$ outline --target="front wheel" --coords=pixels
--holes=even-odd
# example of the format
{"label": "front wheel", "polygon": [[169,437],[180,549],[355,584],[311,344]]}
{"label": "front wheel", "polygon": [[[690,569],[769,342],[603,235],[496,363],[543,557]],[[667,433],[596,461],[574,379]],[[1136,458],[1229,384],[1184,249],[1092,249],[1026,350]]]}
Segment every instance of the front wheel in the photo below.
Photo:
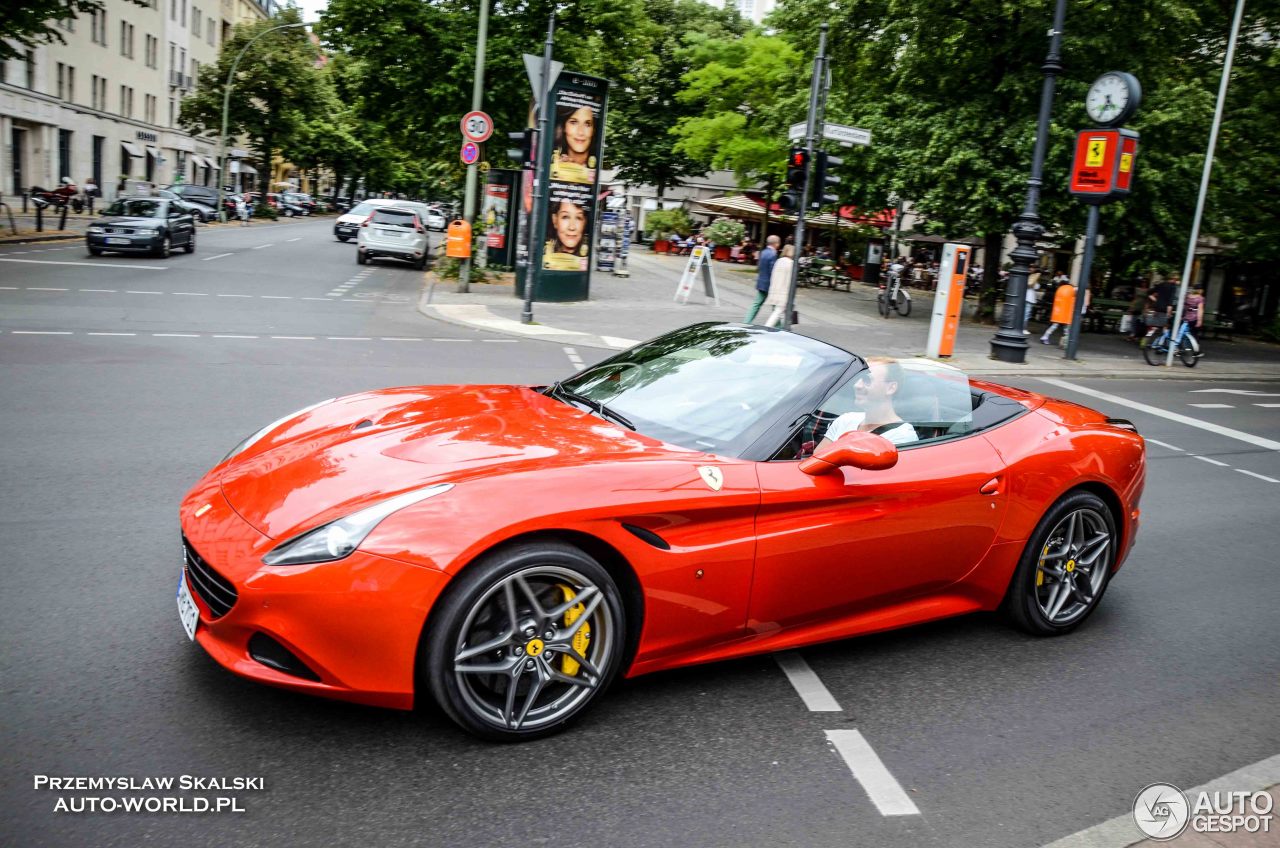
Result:
{"label": "front wheel", "polygon": [[1197,348],[1189,338],[1184,338],[1179,347],[1178,355],[1181,362],[1187,367],[1195,367],[1198,361],[1199,355]]}
{"label": "front wheel", "polygon": [[99,248],[91,247],[87,249],[90,256],[102,256],[103,250]]}
{"label": "front wheel", "polygon": [[889,314],[889,302],[886,295],[882,292],[877,297],[877,307],[880,315],[887,318]]}
{"label": "front wheel", "polygon": [[899,314],[904,317],[909,316],[911,309],[911,300],[909,296],[906,292],[902,292],[895,305],[895,306]]}
{"label": "front wheel", "polygon": [[161,258],[168,258],[171,254],[172,245],[170,236],[167,233],[163,238],[161,243],[155,254]]}
{"label": "front wheel", "polygon": [[1155,366],[1164,364],[1167,349],[1162,339],[1157,338],[1149,340],[1143,347],[1144,358],[1149,365]]}
{"label": "front wheel", "polygon": [[525,741],[560,731],[608,688],[621,669],[625,648],[625,613],[618,588],[608,571],[581,549],[557,542],[515,544],[491,553],[462,572],[433,611],[419,656],[419,681],[424,681],[445,713],[465,730],[483,738],[499,741]]}
{"label": "front wheel", "polygon": [[195,241],[195,235],[193,231],[188,241],[183,248],[185,253],[190,254],[194,253],[196,244]]}
{"label": "front wheel", "polygon": [[1095,609],[1107,586],[1118,548],[1118,534],[1110,510],[1096,494],[1077,490],[1054,504],[1041,520],[1024,551],[1007,592],[1003,609],[1016,626],[1034,635],[1049,636],[1065,634],[1083,622]]}

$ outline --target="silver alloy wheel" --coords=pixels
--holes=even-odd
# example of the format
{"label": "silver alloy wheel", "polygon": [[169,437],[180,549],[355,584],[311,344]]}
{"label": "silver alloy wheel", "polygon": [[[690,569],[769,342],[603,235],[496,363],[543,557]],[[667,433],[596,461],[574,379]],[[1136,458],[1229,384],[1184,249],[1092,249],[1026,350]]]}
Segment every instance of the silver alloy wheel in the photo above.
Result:
{"label": "silver alloy wheel", "polygon": [[1105,518],[1094,509],[1086,507],[1071,512],[1062,518],[1050,533],[1038,561],[1035,593],[1040,612],[1052,625],[1067,625],[1084,615],[1091,608],[1103,586],[1111,563],[1112,537]]}
{"label": "silver alloy wheel", "polygon": [[608,677],[607,661],[618,633],[604,591],[574,569],[550,565],[525,567],[489,588],[469,609],[454,647],[453,674],[463,700],[475,717],[503,730],[532,730],[562,721],[578,709]]}

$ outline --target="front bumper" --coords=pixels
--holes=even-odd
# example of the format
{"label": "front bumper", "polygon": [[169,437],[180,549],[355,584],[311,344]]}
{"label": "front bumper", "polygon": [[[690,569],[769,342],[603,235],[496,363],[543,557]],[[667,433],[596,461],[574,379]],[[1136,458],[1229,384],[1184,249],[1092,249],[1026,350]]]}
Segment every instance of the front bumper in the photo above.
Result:
{"label": "front bumper", "polygon": [[[128,235],[105,233],[86,233],[87,247],[108,251],[131,252],[152,252],[160,248],[163,238],[163,233],[158,232],[142,235],[138,234]],[[108,239],[127,239],[128,243],[111,243]]]}
{"label": "front bumper", "polygon": [[[234,602],[224,615],[226,597],[217,600],[218,611],[210,604],[199,573],[192,579],[190,562],[184,562],[188,584],[200,612],[195,639],[220,664],[236,674],[273,686],[377,706],[407,709],[413,706],[416,653],[427,613],[449,578],[444,572],[358,551],[338,562],[276,567],[262,565],[261,557],[277,544],[239,518],[215,484],[200,486],[185,499],[180,514],[185,544],[235,592]],[[291,653],[311,674],[288,673],[254,658],[250,644],[257,634],[265,635]]]}
{"label": "front bumper", "polygon": [[334,228],[334,232],[335,236],[340,237],[353,238],[357,236],[358,230],[358,225],[354,224],[349,224],[335,223]]}

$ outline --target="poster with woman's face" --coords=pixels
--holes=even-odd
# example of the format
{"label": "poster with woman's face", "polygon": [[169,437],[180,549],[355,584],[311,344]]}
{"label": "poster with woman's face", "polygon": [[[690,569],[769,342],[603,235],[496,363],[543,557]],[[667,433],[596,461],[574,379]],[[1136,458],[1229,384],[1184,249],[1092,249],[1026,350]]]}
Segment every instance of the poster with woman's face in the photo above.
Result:
{"label": "poster with woman's face", "polygon": [[588,271],[593,208],[592,203],[592,185],[552,182],[549,187],[550,191],[548,214],[547,242],[543,254],[543,268],[547,270],[564,271]]}
{"label": "poster with woman's face", "polygon": [[600,166],[599,157],[602,128],[600,121],[604,97],[594,92],[561,89],[556,92],[555,123],[552,153],[551,181],[591,184],[595,183],[597,170]]}

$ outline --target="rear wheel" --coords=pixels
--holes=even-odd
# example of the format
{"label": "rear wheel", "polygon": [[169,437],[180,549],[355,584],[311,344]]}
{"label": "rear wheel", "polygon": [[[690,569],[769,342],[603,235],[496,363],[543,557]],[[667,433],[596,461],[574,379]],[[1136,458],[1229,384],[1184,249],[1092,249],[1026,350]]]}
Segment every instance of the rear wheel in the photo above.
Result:
{"label": "rear wheel", "polygon": [[1198,352],[1189,339],[1184,338],[1179,347],[1178,355],[1182,363],[1187,367],[1195,367],[1198,361]]}
{"label": "rear wheel", "polygon": [[1149,365],[1155,366],[1164,364],[1167,349],[1164,341],[1162,337],[1157,337],[1149,340],[1147,344],[1143,347],[1144,358]]}
{"label": "rear wheel", "polygon": [[877,306],[879,314],[884,317],[888,317],[889,313],[889,305],[886,293],[882,292],[877,297]]}
{"label": "rear wheel", "polygon": [[605,691],[620,671],[625,645],[625,614],[618,589],[608,571],[582,550],[559,542],[522,543],[495,551],[462,571],[432,614],[419,659],[419,680],[426,683],[440,707],[459,725],[476,736],[499,741],[522,741],[557,733]]}
{"label": "rear wheel", "polygon": [[1034,635],[1048,636],[1065,634],[1079,625],[1093,612],[1105,591],[1118,549],[1118,534],[1110,510],[1098,496],[1090,492],[1076,491],[1059,500],[1043,517],[1024,552],[1007,592],[1004,611],[1018,627]]}
{"label": "rear wheel", "polygon": [[895,306],[899,314],[904,317],[909,316],[911,309],[911,301],[908,295],[904,291],[897,300]]}
{"label": "rear wheel", "polygon": [[361,265],[367,264],[368,258],[364,250],[358,248],[357,253],[357,263]]}
{"label": "rear wheel", "polygon": [[423,271],[426,269],[427,263],[427,259],[425,255],[413,263],[413,266],[416,270]]}

